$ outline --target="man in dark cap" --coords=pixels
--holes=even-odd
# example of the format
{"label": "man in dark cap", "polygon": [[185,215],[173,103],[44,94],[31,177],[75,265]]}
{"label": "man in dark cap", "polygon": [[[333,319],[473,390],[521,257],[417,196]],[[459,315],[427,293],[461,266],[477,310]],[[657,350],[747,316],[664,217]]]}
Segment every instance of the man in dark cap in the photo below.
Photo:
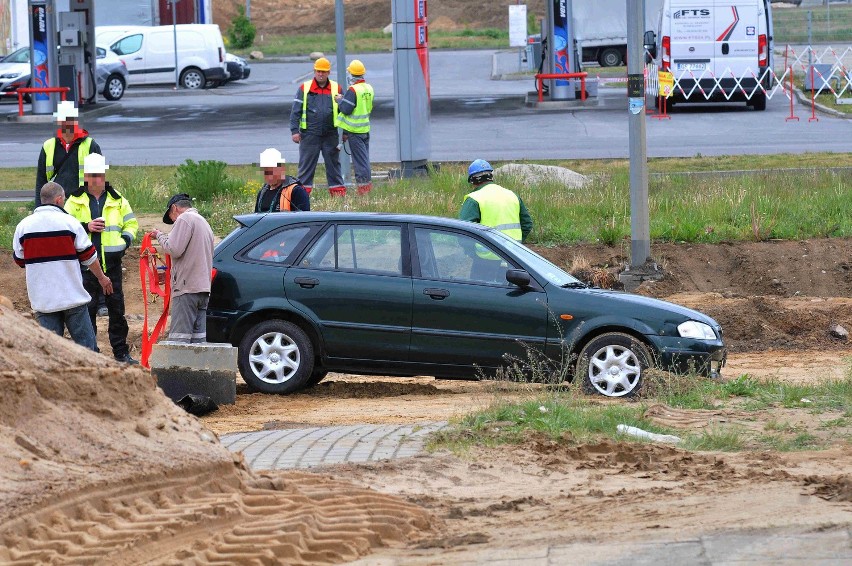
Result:
{"label": "man in dark cap", "polygon": [[188,343],[199,343],[206,342],[206,316],[211,286],[212,262],[214,243],[213,233],[208,223],[193,206],[191,197],[185,193],[172,196],[168,203],[162,222],[175,227],[167,234],[157,230],[152,231],[151,235],[156,238],[164,251],[171,256],[171,323],[168,336],[168,341]]}

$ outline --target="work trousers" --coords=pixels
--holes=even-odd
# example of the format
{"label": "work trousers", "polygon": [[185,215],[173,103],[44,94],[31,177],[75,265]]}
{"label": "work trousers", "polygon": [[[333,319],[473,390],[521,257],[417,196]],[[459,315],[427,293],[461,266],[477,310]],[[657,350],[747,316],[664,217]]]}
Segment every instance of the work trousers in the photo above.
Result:
{"label": "work trousers", "polygon": [[[113,287],[113,294],[103,297],[108,311],[108,335],[114,357],[122,358],[129,354],[127,339],[129,328],[125,316],[125,304],[123,290],[122,264],[118,263],[109,267],[105,273],[112,283]],[[99,299],[104,293],[94,274],[87,269],[83,273],[83,284],[86,291],[91,295],[92,299],[88,304],[88,311],[95,334],[97,333],[97,314]]]}
{"label": "work trousers", "polygon": [[202,293],[188,293],[173,297],[171,301],[171,323],[168,336],[168,341],[186,343],[201,343],[206,342],[206,319],[210,293],[204,292]]}
{"label": "work trousers", "polygon": [[320,153],[322,153],[326,170],[326,176],[329,188],[334,187],[340,187],[344,185],[341,169],[338,146],[338,135],[336,130],[321,136],[302,130],[301,135],[301,140],[299,144],[299,156],[298,179],[306,187],[313,187],[314,176]]}
{"label": "work trousers", "polygon": [[371,183],[371,170],[369,154],[369,133],[354,133],[348,132],[347,136],[353,162],[356,182],[358,186],[363,186]]}
{"label": "work trousers", "polygon": [[96,337],[88,313],[88,308],[85,304],[69,309],[48,313],[35,312],[35,317],[41,326],[63,337],[66,326],[73,342],[97,352]]}

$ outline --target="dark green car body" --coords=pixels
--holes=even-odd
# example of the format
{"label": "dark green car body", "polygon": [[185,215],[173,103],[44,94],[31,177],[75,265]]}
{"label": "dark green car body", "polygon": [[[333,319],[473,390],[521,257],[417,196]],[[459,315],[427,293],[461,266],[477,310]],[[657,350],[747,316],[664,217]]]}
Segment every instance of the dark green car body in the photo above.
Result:
{"label": "dark green car body", "polygon": [[[491,375],[514,360],[523,366],[532,359],[551,360],[554,368],[577,358],[590,342],[601,347],[601,360],[619,357],[634,341],[641,351],[627,364],[636,367],[629,385],[610,385],[613,395],[631,394],[638,383],[639,365],[716,376],[726,357],[719,323],[701,313],[668,302],[623,292],[589,288],[527,248],[496,231],[477,224],[442,218],[394,214],[311,212],[258,214],[235,217],[240,226],[218,245],[214,254],[214,277],[207,317],[207,341],[230,343],[239,347],[240,370],[250,387],[269,392],[289,393],[318,382],[327,371],[398,376],[422,375],[468,379]],[[702,337],[683,336],[679,324],[705,333]],[[621,337],[613,352],[603,335]],[[601,361],[600,368],[616,376],[608,361]]]}

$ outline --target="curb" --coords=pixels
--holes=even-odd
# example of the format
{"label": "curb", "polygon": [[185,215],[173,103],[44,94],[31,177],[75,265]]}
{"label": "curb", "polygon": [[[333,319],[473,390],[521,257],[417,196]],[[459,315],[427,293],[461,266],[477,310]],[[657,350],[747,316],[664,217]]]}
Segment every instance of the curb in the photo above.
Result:
{"label": "curb", "polygon": [[[852,114],[848,114],[835,110],[817,102],[813,102],[814,107],[821,112],[836,117],[846,119],[852,119]],[[812,104],[810,97],[797,87],[794,87],[797,99],[802,106],[810,107]]]}

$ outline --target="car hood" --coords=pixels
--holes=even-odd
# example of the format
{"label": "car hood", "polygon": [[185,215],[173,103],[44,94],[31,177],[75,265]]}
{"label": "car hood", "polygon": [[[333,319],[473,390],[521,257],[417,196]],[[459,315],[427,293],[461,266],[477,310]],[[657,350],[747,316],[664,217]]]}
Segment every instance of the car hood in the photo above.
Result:
{"label": "car hood", "polygon": [[0,75],[9,73],[13,73],[29,74],[30,70],[30,66],[29,63],[0,63]]}
{"label": "car hood", "polygon": [[624,309],[639,317],[645,316],[652,311],[657,311],[657,318],[663,318],[673,321],[678,318],[685,320],[693,320],[707,324],[715,328],[720,328],[719,323],[712,318],[698,311],[667,301],[626,292],[593,288],[581,289],[569,289],[557,288],[558,295],[570,293],[581,293],[592,299],[604,300],[615,308],[619,305],[623,305]]}

